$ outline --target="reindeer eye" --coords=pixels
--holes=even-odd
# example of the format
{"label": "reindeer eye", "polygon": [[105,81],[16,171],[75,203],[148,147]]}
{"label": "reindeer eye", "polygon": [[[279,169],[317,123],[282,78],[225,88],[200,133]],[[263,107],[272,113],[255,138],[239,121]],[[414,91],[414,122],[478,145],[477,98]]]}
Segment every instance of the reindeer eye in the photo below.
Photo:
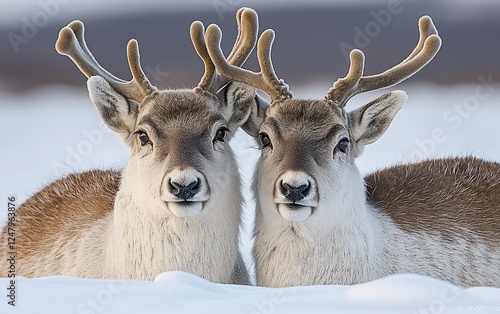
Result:
{"label": "reindeer eye", "polygon": [[341,152],[346,153],[349,145],[349,139],[347,138],[342,138],[337,145],[337,147]]}
{"label": "reindeer eye", "polygon": [[221,127],[221,128],[217,130],[214,140],[221,141],[219,142],[224,142],[226,134],[226,133],[228,130],[227,128],[223,127]]}
{"label": "reindeer eye", "polygon": [[261,143],[262,147],[263,148],[267,147],[271,145],[271,142],[269,136],[265,133],[259,133],[259,139]]}
{"label": "reindeer eye", "polygon": [[140,142],[141,142],[141,146],[145,146],[146,144],[150,143],[150,141],[149,136],[144,132],[142,131],[138,133]]}

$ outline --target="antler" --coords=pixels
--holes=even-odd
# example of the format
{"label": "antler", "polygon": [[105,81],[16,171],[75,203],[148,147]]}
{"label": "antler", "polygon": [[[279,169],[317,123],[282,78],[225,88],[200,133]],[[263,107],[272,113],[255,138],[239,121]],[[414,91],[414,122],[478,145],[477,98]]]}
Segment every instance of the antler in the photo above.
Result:
{"label": "antler", "polygon": [[76,20],[61,29],[56,44],[56,49],[60,54],[68,56],[77,66],[83,74],[87,77],[98,75],[104,78],[113,88],[126,97],[134,100],[140,103],[148,95],[157,90],[157,88],[151,84],[141,68],[140,59],[137,41],[133,39],[128,42],[127,49],[127,54],[129,65],[133,78],[128,82],[113,75],[99,65],[87,47],[84,36],[84,24],[80,21]]}
{"label": "antler", "polygon": [[363,52],[356,49],[351,51],[350,56],[350,60],[351,64],[347,76],[337,80],[327,93],[326,98],[343,107],[350,98],[359,93],[391,86],[396,84],[410,77],[421,69],[432,60],[439,50],[441,45],[441,40],[430,16],[422,16],[419,21],[419,25],[420,37],[417,46],[409,56],[399,64],[384,72],[373,76],[363,76],[365,58]]}
{"label": "antler", "polygon": [[[240,66],[245,62],[255,46],[257,40],[258,26],[258,17],[256,12],[249,8],[242,8],[238,10],[236,17],[238,26],[238,35],[232,50],[227,59],[229,63],[236,66]],[[216,68],[209,54],[205,40],[204,33],[204,26],[200,21],[194,21],[191,26],[191,38],[196,51],[203,61],[205,66],[205,72],[197,87],[214,93],[229,80],[216,73]]]}
{"label": "antler", "polygon": [[226,59],[221,50],[220,45],[222,34],[218,26],[213,24],[209,26],[206,32],[206,36],[208,44],[207,46],[209,54],[218,72],[226,79],[231,80],[238,81],[259,89],[265,92],[270,96],[272,101],[291,98],[292,96],[287,84],[282,80],[277,77],[272,64],[271,57],[271,50],[275,35],[273,30],[269,29],[263,32],[259,38],[257,52],[261,72],[257,73],[241,68],[232,63],[230,58]]}

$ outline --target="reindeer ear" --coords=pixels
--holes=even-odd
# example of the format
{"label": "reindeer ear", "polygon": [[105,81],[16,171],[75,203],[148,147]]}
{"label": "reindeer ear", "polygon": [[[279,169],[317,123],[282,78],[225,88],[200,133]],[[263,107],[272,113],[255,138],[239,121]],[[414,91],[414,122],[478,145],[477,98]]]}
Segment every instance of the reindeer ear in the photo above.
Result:
{"label": "reindeer ear", "polygon": [[137,103],[129,100],[119,93],[103,78],[99,76],[92,76],[87,81],[87,85],[90,97],[97,109],[104,123],[112,130],[126,138],[135,127],[136,119],[139,111]]}
{"label": "reindeer ear", "polygon": [[253,137],[257,137],[260,128],[266,116],[266,113],[269,103],[257,94],[254,88],[242,83],[232,82],[223,87],[217,94],[221,104],[219,110],[228,123],[228,127],[234,133],[239,126],[248,134]]}
{"label": "reindeer ear", "polygon": [[401,108],[407,98],[406,92],[400,91],[395,91],[387,93],[364,106],[348,113],[348,118],[352,136],[355,141],[355,144],[359,153],[361,152],[364,146],[374,142],[386,131],[396,114]]}

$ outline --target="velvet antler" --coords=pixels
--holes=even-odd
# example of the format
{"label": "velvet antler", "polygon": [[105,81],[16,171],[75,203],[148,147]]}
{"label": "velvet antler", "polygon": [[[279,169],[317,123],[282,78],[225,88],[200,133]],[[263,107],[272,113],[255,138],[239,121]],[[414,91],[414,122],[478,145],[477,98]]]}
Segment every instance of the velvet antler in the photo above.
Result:
{"label": "velvet antler", "polygon": [[134,39],[130,40],[127,46],[127,54],[130,69],[133,77],[131,81],[126,81],[116,77],[103,68],[95,59],[86,44],[84,36],[84,24],[80,21],[73,21],[65,27],[61,29],[56,45],[56,49],[60,54],[68,56],[77,66],[85,76],[89,77],[98,75],[104,78],[110,85],[127,98],[140,102],[148,95],[157,90],[157,88],[151,84],[141,68],[138,44]]}
{"label": "velvet antler", "polygon": [[271,54],[272,44],[275,38],[274,31],[269,29],[263,32],[259,38],[257,51],[261,72],[257,73],[241,68],[235,65],[231,64],[230,60],[225,58],[221,50],[220,45],[222,34],[220,28],[216,25],[210,25],[207,30],[206,35],[208,51],[213,61],[218,72],[227,79],[238,81],[262,90],[268,94],[273,101],[280,99],[285,99],[293,97],[286,84],[283,80],[278,79],[273,67],[271,59]]}
{"label": "velvet antler", "polygon": [[[255,46],[257,40],[258,26],[258,18],[257,14],[254,10],[247,8],[242,8],[238,10],[236,17],[238,26],[238,35],[232,50],[227,60],[230,64],[239,67],[245,62]],[[191,26],[191,38],[196,51],[203,61],[205,66],[205,72],[198,85],[199,88],[215,93],[220,88],[228,81],[228,78],[223,77],[216,72],[216,68],[209,53],[205,39],[204,28],[203,24],[199,21],[194,21]]]}
{"label": "velvet antler", "polygon": [[433,23],[429,16],[422,16],[419,21],[420,38],[416,47],[410,55],[404,61],[380,74],[369,76],[363,76],[365,59],[362,51],[356,49],[350,52],[350,60],[351,64],[347,75],[343,78],[337,80],[327,93],[326,99],[332,101],[342,107],[346,104],[349,99],[355,95],[364,92],[391,86],[396,84],[410,77],[421,69],[432,60],[439,50],[441,45],[441,40]]}

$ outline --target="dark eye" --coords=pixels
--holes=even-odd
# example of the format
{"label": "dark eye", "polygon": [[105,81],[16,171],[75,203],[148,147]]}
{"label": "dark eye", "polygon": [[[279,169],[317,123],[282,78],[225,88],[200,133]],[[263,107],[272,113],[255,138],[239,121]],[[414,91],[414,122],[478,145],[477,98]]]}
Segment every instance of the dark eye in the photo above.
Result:
{"label": "dark eye", "polygon": [[145,146],[146,144],[150,143],[149,136],[144,132],[142,131],[138,133],[139,139],[141,143],[141,146]]}
{"label": "dark eye", "polygon": [[223,127],[219,129],[218,129],[215,136],[214,140],[221,141],[219,142],[224,142],[226,134],[226,133],[228,130],[227,128]]}
{"label": "dark eye", "polygon": [[349,145],[349,139],[346,138],[342,138],[337,145],[337,147],[341,152],[346,153]]}
{"label": "dark eye", "polygon": [[271,142],[269,136],[265,133],[259,133],[259,139],[262,146],[262,148],[263,148],[267,147],[271,145]]}

